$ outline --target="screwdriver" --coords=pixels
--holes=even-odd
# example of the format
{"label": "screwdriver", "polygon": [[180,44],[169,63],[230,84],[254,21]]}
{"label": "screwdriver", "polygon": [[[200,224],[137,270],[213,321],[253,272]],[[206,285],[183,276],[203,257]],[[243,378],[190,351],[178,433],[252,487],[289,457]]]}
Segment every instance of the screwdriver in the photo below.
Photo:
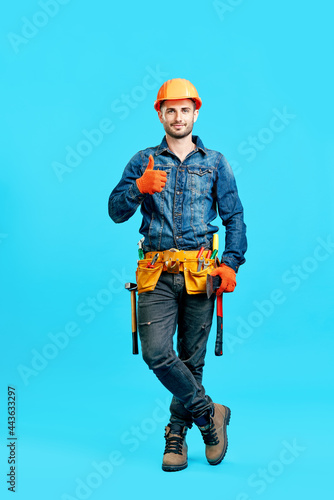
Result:
{"label": "screwdriver", "polygon": [[143,244],[145,238],[143,238],[145,237],[141,238],[137,244],[139,246],[138,251],[139,260],[143,260],[144,259]]}

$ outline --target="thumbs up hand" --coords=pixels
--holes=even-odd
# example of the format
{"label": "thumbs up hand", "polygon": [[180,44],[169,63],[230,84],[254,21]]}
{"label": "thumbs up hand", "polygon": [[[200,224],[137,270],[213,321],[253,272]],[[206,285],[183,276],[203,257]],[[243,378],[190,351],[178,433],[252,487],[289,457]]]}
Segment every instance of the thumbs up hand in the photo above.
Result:
{"label": "thumbs up hand", "polygon": [[167,172],[158,170],[153,170],[154,164],[154,160],[152,155],[150,155],[148,164],[146,169],[144,173],[140,178],[136,179],[137,186],[139,190],[142,194],[147,193],[152,195],[157,192],[161,192],[165,185],[167,180]]}

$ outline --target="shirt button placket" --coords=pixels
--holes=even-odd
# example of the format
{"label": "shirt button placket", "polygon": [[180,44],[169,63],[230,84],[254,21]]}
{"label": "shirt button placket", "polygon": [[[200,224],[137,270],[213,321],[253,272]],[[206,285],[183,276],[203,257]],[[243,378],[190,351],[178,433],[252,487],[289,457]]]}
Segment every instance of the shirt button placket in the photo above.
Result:
{"label": "shirt button placket", "polygon": [[184,168],[179,168],[177,174],[176,183],[175,190],[176,188],[176,193],[174,209],[174,225],[176,233],[175,237],[178,242],[182,239],[182,200],[184,181]]}

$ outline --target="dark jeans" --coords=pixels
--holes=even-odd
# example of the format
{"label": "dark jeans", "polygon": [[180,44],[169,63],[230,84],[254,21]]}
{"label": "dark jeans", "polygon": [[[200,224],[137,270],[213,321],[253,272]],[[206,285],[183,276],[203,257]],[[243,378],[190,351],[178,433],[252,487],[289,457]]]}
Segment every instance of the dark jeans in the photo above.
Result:
{"label": "dark jeans", "polygon": [[[212,408],[213,404],[211,398],[205,394],[205,390],[202,384],[202,376],[207,342],[212,322],[215,294],[209,300],[204,293],[192,295],[186,293],[183,273],[173,274],[163,271],[154,291],[138,294],[138,326],[144,360],[162,383],[173,395],[170,408],[171,414],[170,421],[191,427],[193,422],[193,418],[198,418]],[[173,349],[173,337],[178,327],[177,344],[178,356]]]}

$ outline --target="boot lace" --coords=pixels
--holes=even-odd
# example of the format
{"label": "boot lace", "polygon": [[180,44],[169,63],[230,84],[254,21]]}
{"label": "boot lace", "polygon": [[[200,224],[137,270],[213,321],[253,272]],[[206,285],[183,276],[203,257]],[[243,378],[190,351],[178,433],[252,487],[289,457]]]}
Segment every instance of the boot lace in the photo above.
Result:
{"label": "boot lace", "polygon": [[208,445],[215,445],[219,444],[219,440],[218,438],[216,428],[211,418],[211,421],[209,425],[204,427],[199,427],[199,429],[202,435],[205,444]]}
{"label": "boot lace", "polygon": [[171,436],[166,433],[165,435],[166,443],[164,454],[171,453],[182,455],[184,437],[183,435],[177,436],[179,435],[173,435]]}

